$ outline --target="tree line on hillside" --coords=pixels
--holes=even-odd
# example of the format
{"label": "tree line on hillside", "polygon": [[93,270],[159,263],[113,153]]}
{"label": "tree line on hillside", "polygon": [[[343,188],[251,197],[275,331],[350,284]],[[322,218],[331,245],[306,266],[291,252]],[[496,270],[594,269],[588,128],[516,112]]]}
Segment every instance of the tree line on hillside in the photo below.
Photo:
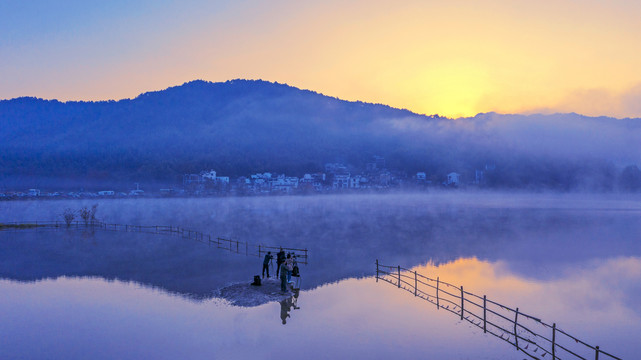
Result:
{"label": "tree line on hillside", "polygon": [[591,118],[575,114],[521,115],[480,114],[471,118],[453,119],[421,115],[383,105],[345,101],[285,85],[259,81],[236,80],[223,83],[196,81],[161,91],[146,93],[134,99],[96,102],[63,102],[30,98],[0,101],[0,123],[4,124],[0,137],[0,187],[20,179],[72,179],[76,182],[97,183],[144,181],[179,183],[183,174],[213,169],[232,177],[267,171],[299,176],[320,171],[326,162],[339,162],[362,168],[373,155],[385,156],[391,170],[406,172],[409,178],[417,172],[425,172],[438,178],[453,172],[461,173],[468,182],[489,163],[496,167],[485,175],[485,186],[490,188],[610,191],[638,191],[637,164],[641,163],[638,145],[641,141],[641,119]]}

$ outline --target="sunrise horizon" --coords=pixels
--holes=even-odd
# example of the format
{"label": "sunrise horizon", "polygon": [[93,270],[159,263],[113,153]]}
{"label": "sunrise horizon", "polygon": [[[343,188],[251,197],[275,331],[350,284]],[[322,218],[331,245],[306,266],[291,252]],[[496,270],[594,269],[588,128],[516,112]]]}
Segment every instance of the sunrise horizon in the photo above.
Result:
{"label": "sunrise horizon", "polygon": [[546,1],[537,3],[496,0],[486,4],[464,3],[409,2],[398,6],[380,1],[301,3],[283,1],[267,4],[252,1],[232,4],[194,0],[180,3],[154,2],[91,4],[69,1],[54,5],[43,1],[0,5],[0,31],[5,35],[0,47],[4,66],[0,68],[0,99],[28,96],[64,100],[94,100],[131,98],[147,91],[164,89],[194,78],[217,82],[240,78],[273,81],[347,100],[384,104],[422,114],[437,114],[451,118],[466,117],[488,112],[510,114],[569,113],[620,118],[641,118],[641,57],[635,34],[641,33],[641,25],[635,20],[641,6],[620,0],[607,4],[591,1],[579,3]]}
{"label": "sunrise horizon", "polygon": [[0,1],[0,350],[0,359],[267,359],[297,356],[307,359],[600,359],[619,360],[639,357],[641,269],[641,1],[561,0],[405,0],[302,1],[142,0]]}
{"label": "sunrise horizon", "polygon": [[435,116],[452,120],[467,118],[473,118],[480,115],[486,114],[509,115],[521,115],[525,116],[536,115],[564,115],[573,114],[585,117],[594,118],[605,117],[620,120],[641,118],[641,116],[625,117],[611,116],[613,115],[586,114],[571,110],[565,111],[555,111],[552,109],[538,109],[520,112],[501,112],[492,110],[484,111],[468,115],[454,116],[449,116],[445,114],[424,112],[420,112],[410,108],[398,107],[384,103],[368,101],[360,99],[346,99],[309,88],[304,88],[287,83],[278,81],[272,81],[260,78],[234,78],[220,81],[212,81],[204,79],[194,79],[156,89],[151,89],[140,91],[132,96],[116,98],[64,98],[42,97],[31,95],[23,95],[10,98],[0,99],[0,101],[10,101],[23,98],[33,98],[48,101],[57,101],[62,103],[85,102],[104,102],[128,100],[133,100],[147,93],[157,93],[174,88],[178,88],[194,82],[204,82],[210,84],[222,84],[235,81],[249,81],[262,82],[290,87],[305,92],[309,92],[346,102],[352,102],[384,106],[396,109],[409,111],[417,115],[430,117]]}

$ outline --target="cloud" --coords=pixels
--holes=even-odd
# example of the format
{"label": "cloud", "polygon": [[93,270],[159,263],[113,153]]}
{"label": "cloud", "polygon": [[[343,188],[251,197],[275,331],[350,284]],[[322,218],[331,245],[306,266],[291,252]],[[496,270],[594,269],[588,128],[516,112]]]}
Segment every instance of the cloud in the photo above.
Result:
{"label": "cloud", "polygon": [[641,83],[633,87],[628,90],[628,91],[621,95],[621,102],[622,110],[626,113],[631,114],[628,116],[635,117],[641,117]]}
{"label": "cloud", "polygon": [[573,112],[591,116],[599,116],[606,115],[621,118],[641,118],[641,82],[622,91],[616,91],[604,88],[577,89],[569,93],[554,105],[547,107],[534,108],[523,111],[523,113],[532,114],[541,113],[545,114],[562,112],[563,113]]}

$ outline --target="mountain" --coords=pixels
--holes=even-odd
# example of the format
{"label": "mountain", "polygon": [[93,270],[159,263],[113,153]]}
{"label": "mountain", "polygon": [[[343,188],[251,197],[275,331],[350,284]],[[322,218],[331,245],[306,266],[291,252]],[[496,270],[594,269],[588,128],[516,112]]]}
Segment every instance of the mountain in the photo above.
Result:
{"label": "mountain", "polygon": [[414,173],[422,170],[437,177],[455,170],[469,177],[488,164],[499,169],[494,182],[498,185],[512,187],[546,187],[568,189],[576,187],[607,188],[624,165],[640,163],[641,121],[636,119],[591,118],[575,114],[521,115],[480,114],[472,118],[454,119],[421,115],[383,105],[346,101],[286,85],[257,80],[235,80],[222,83],[195,81],[161,91],[145,93],[133,99],[93,102],[63,102],[30,98],[21,98],[0,101],[0,142],[2,179],[3,183],[76,180],[81,182],[150,181],[176,183],[182,174],[215,168],[220,174],[235,176],[267,171],[296,175],[321,170],[324,163],[337,161],[361,168],[375,155],[385,157],[388,168]]}

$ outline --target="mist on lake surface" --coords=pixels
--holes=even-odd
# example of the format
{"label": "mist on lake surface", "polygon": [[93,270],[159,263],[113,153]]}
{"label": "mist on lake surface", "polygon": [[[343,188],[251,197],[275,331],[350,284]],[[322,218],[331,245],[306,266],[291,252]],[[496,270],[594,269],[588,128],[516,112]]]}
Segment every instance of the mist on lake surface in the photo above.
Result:
{"label": "mist on lake surface", "polygon": [[[280,197],[99,200],[95,201],[22,201],[0,202],[0,222],[61,219],[62,210],[98,204],[97,217],[103,222],[136,225],[173,225],[250,243],[309,249],[309,265],[301,265],[302,285],[298,303],[302,310],[289,312],[287,333],[304,349],[336,343],[336,353],[357,354],[367,347],[375,355],[382,345],[408,342],[400,351],[406,358],[440,346],[441,358],[475,355],[475,346],[490,346],[484,350],[489,358],[523,358],[506,344],[483,337],[477,330],[459,324],[454,316],[445,317],[428,303],[385,283],[372,285],[376,261],[414,269],[426,275],[464,286],[467,290],[557,324],[579,338],[625,359],[641,351],[632,335],[640,330],[641,309],[637,300],[641,294],[641,203],[639,198],[596,195],[427,193],[409,194]],[[159,338],[173,337],[166,328],[176,326],[186,331],[204,331],[227,339],[216,345],[203,345],[201,354],[224,349],[231,355],[236,347],[221,344],[231,342],[244,348],[237,353],[249,356],[258,345],[270,348],[267,339],[252,329],[252,323],[262,329],[280,324],[276,303],[261,304],[254,310],[240,310],[217,299],[219,289],[230,284],[249,281],[261,271],[262,259],[234,253],[191,240],[163,235],[78,229],[40,230],[0,231],[0,287],[5,295],[17,291],[23,295],[4,296],[3,318],[11,320],[8,311],[41,314],[23,321],[36,323],[52,311],[57,313],[43,331],[52,331],[58,321],[69,321],[83,328],[83,320],[64,320],[66,298],[52,295],[59,286],[80,292],[88,286],[106,294],[114,291],[153,307],[169,294],[176,308],[169,317],[159,319],[155,334],[132,333],[150,344]],[[396,338],[394,342],[380,342],[389,333],[364,329],[365,309],[378,314],[375,320],[395,328],[404,339],[435,337],[433,342],[424,343]],[[111,354],[119,357],[134,346],[119,338],[130,332],[128,319],[109,323],[110,339],[123,342]],[[213,323],[195,325],[185,321],[184,311],[192,312],[188,317],[204,312],[235,330],[227,335]],[[343,326],[350,335],[362,331],[362,343],[347,339],[340,343],[330,334]],[[61,304],[49,311],[32,301],[21,306],[20,299],[45,297]],[[137,326],[147,322],[145,311],[125,308],[117,311],[120,317],[143,311],[130,322]],[[178,339],[163,345],[168,354],[188,352],[185,341]],[[109,315],[88,300],[83,304],[99,320]],[[31,354],[27,345],[18,341],[10,355]],[[107,346],[108,341],[82,345],[87,351]],[[469,346],[458,347],[457,334],[463,331]],[[123,289],[121,284],[141,284],[143,289]],[[307,329],[319,325],[321,336]],[[0,326],[0,334],[11,332],[7,326]],[[151,348],[139,354],[155,356]],[[414,314],[424,322],[410,322]],[[121,302],[109,296],[107,302]],[[391,311],[378,311],[385,305]]]}

